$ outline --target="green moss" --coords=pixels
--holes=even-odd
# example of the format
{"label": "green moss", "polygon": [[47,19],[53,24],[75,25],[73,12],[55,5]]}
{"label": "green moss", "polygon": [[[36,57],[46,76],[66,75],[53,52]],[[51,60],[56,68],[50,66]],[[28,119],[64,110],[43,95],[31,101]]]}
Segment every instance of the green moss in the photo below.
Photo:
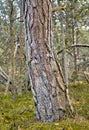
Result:
{"label": "green moss", "polygon": [[76,112],[85,118],[88,118],[89,120],[89,84],[88,84],[84,82],[76,82],[74,85],[73,82],[70,86],[70,94],[72,98],[73,104],[76,111]]}
{"label": "green moss", "polygon": [[21,129],[22,130],[89,130],[89,84],[85,83],[81,81],[80,82],[72,83],[70,83],[69,87],[72,103],[76,112],[76,114],[73,118],[67,117],[67,119],[55,122],[49,123],[44,123],[36,120],[34,113],[34,109],[32,96],[31,92],[26,93],[28,94],[24,94],[21,96],[15,95],[15,97],[14,97],[10,94],[9,94],[5,96],[2,91],[2,93],[0,93],[0,130],[18,130],[19,126]]}
{"label": "green moss", "polygon": [[0,95],[0,128],[1,130],[5,130],[6,128],[6,130],[13,129],[11,130],[15,129],[17,130],[17,127],[23,125],[26,120],[30,120],[30,118],[34,117],[34,112],[32,98],[32,94],[30,93],[26,94],[28,95],[24,95],[20,97],[18,96],[14,96],[16,97],[12,98],[12,95],[8,94],[9,95],[5,96],[1,94]]}

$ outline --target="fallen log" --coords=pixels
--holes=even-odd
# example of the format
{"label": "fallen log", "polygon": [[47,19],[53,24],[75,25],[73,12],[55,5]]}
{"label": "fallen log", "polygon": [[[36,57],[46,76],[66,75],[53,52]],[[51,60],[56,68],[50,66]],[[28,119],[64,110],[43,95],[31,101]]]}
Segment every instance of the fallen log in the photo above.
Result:
{"label": "fallen log", "polygon": [[89,73],[85,71],[84,70],[84,75],[86,79],[86,80],[89,84]]}
{"label": "fallen log", "polygon": [[[0,83],[4,85],[5,87],[6,85],[6,84],[8,81],[9,77],[6,73],[1,67],[0,65]],[[12,81],[9,81],[9,84],[12,84]]]}

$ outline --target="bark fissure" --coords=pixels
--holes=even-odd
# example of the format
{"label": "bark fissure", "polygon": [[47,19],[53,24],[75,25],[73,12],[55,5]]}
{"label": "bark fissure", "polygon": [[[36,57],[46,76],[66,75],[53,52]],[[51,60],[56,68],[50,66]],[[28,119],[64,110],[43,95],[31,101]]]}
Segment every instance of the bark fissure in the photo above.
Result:
{"label": "bark fissure", "polygon": [[[52,34],[51,15],[51,4],[49,0],[26,0],[25,3],[25,16],[24,14],[25,22],[25,41],[27,60],[27,64],[29,72],[30,81],[31,83],[31,87],[33,94],[34,104],[35,108],[35,112],[38,119],[45,121],[51,121],[58,120],[62,118],[64,114],[66,102],[65,101],[65,87],[63,79],[61,76],[57,66],[57,64],[54,57],[53,58],[52,47]],[[54,73],[55,69],[57,74]]]}

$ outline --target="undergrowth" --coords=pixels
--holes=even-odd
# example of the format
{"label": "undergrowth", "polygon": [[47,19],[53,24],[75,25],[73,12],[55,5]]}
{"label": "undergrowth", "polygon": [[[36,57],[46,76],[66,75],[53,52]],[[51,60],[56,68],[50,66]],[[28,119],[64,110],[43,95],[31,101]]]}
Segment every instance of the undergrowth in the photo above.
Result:
{"label": "undergrowth", "polygon": [[89,93],[89,84],[85,83],[81,81],[80,82],[72,83],[69,84],[69,90],[72,103],[72,104],[74,108],[76,113],[74,117],[68,117],[64,120],[59,121],[50,123],[44,123],[40,121],[37,121],[35,117],[34,110],[33,101],[31,92],[26,93],[28,94],[24,94],[21,96],[14,95],[16,96],[14,96],[9,93],[9,94],[5,96],[3,92],[2,93],[0,89],[0,130],[89,130]]}

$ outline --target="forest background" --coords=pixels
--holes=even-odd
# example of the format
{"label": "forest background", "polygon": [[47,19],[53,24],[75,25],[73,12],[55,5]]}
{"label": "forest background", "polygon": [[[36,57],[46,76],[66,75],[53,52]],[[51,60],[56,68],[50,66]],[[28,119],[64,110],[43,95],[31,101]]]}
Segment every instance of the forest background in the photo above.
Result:
{"label": "forest background", "polygon": [[[75,88],[69,88],[74,90],[75,92],[76,87],[73,86],[77,86],[77,91],[75,95],[82,89],[82,92],[88,90],[87,85],[88,87],[89,79],[89,27],[89,4],[88,0],[72,0],[74,1],[68,0],[64,0],[62,1],[56,0],[52,2],[52,8],[53,30],[53,49],[54,49],[56,53],[56,57],[62,69],[63,75],[64,75],[66,84],[71,84],[69,85]],[[0,73],[1,93],[1,95],[3,90],[5,95],[9,95],[8,94],[10,90],[13,96],[17,93],[17,95],[24,97],[23,95],[28,93],[28,90],[30,90],[30,85],[27,68],[26,63],[25,47],[24,42],[25,44],[24,28],[23,11],[22,2],[18,0],[10,1],[11,0],[4,0],[0,1]],[[79,99],[78,94],[77,96],[77,102],[79,102],[81,98]],[[79,117],[79,121],[84,119],[80,119],[85,117]],[[16,126],[14,127],[21,126],[16,124]],[[88,96],[86,92],[85,97]],[[86,115],[87,119],[88,114],[88,112]],[[84,82],[88,82],[86,83],[84,85]],[[83,87],[80,89],[81,85]],[[10,127],[14,124],[12,123]],[[56,126],[58,125],[60,124],[56,124]],[[71,126],[70,129],[72,129]]]}

